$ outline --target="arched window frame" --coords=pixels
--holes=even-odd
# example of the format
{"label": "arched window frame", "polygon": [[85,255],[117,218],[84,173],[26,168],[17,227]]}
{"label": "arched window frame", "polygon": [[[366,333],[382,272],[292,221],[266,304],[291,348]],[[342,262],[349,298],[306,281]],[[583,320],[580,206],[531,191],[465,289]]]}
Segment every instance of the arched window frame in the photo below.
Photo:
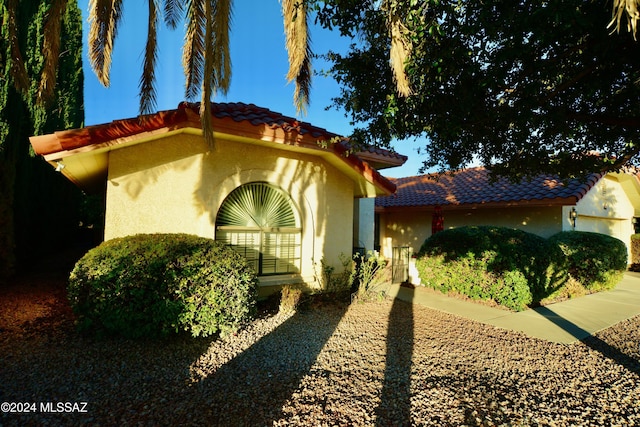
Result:
{"label": "arched window frame", "polygon": [[302,236],[301,219],[298,211],[289,194],[279,187],[269,183],[259,181],[241,185],[231,192],[221,204],[216,220],[216,240],[222,241],[244,256],[260,276],[299,273],[301,266]]}

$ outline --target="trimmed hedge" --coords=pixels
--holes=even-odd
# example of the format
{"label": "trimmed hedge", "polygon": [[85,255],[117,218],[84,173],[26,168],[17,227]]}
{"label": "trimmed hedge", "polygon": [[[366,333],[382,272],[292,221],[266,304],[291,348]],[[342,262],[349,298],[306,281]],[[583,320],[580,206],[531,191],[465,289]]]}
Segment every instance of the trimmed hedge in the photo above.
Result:
{"label": "trimmed hedge", "polygon": [[257,294],[257,276],[242,257],[230,248],[213,240],[185,234],[142,234],[108,241],[89,251],[76,265],[69,277],[68,293],[72,308],[78,317],[80,330],[120,335],[128,337],[158,336],[185,330],[196,336],[207,336],[215,333],[235,330],[255,314]]}
{"label": "trimmed hedge", "polygon": [[418,253],[416,265],[422,283],[446,293],[455,291],[473,299],[492,300],[501,305],[514,310],[522,310],[549,297],[554,300],[570,282],[583,288],[585,292],[594,292],[612,288],[620,281],[627,266],[627,248],[623,242],[610,236],[594,233],[572,231],[559,233],[547,239],[520,230],[501,227],[481,226],[467,226],[440,232],[427,239]]}
{"label": "trimmed hedge", "polygon": [[563,252],[568,262],[568,273],[590,292],[594,292],[613,288],[621,279],[627,268],[628,254],[626,245],[619,239],[603,234],[589,232],[570,231],[559,233],[551,237],[549,241],[560,248]]}
{"label": "trimmed hedge", "polygon": [[519,311],[540,300],[560,287],[566,279],[567,273],[562,252],[544,238],[520,230],[501,227],[483,226],[468,226],[443,231],[428,238],[420,249],[416,263],[420,278],[423,284],[445,292],[453,291],[461,293],[473,299],[492,300],[503,306]]}

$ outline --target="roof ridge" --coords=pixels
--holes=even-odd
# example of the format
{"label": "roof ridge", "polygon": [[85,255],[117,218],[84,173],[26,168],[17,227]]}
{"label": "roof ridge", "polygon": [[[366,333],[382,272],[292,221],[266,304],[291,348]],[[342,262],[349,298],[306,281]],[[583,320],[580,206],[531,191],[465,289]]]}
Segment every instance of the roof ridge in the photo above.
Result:
{"label": "roof ridge", "polygon": [[[314,125],[309,122],[290,116],[281,113],[252,103],[236,102],[211,102],[213,116],[217,113],[244,110],[250,111],[254,113],[261,113],[291,125],[291,128],[298,130],[306,129],[313,134],[323,134],[328,137],[332,138],[340,135],[331,132],[324,128]],[[190,109],[199,114],[201,102],[193,102],[183,101],[178,104],[178,109]]]}
{"label": "roof ridge", "polygon": [[386,178],[395,181],[403,180],[403,181],[420,179],[421,180],[431,180],[436,183],[437,179],[431,179],[432,177],[436,177],[441,176],[450,177],[459,173],[476,169],[482,169],[486,170],[486,168],[479,166],[473,166],[475,167],[466,168],[455,171],[433,172],[421,174],[412,175],[401,177],[392,178],[391,176]]}

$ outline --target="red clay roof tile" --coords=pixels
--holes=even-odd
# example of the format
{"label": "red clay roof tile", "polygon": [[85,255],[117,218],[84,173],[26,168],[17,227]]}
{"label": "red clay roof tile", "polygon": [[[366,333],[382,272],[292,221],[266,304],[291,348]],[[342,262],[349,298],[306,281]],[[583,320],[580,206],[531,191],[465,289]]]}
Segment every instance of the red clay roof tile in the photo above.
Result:
{"label": "red clay roof tile", "polygon": [[[30,139],[36,153],[44,156],[62,153],[70,154],[74,150],[82,148],[88,151],[102,145],[117,145],[119,141],[145,133],[165,129],[171,130],[187,127],[200,127],[199,111],[200,103],[181,102],[176,110],[162,111],[145,116],[119,120],[104,124],[88,126],[81,129],[59,131],[53,134],[34,137]],[[318,140],[332,141],[335,137],[339,142],[330,145],[329,148],[345,162],[367,179],[375,183],[387,193],[393,193],[395,186],[368,163],[357,156],[348,156],[348,140],[324,129],[253,104],[237,103],[212,103],[212,113],[214,120],[214,130],[218,124],[224,126],[225,120],[230,119],[242,126],[243,121],[259,128],[252,131],[252,137],[260,137],[260,126],[272,129],[281,129],[293,142],[310,148],[323,149],[317,144]],[[391,164],[406,161],[406,157],[393,152],[375,148],[374,153],[380,158],[388,158]],[[299,141],[295,134],[304,138]]]}
{"label": "red clay roof tile", "polygon": [[[265,124],[273,128],[279,127],[288,132],[293,130],[301,135],[309,135],[315,138],[324,139],[341,138],[341,142],[345,147],[350,148],[348,140],[342,136],[306,122],[301,121],[253,104],[238,103],[212,103],[212,113],[214,117],[221,118],[228,117],[237,122],[246,120],[255,126]],[[393,159],[407,160],[407,156],[402,155],[393,151],[371,146],[358,148],[364,151]],[[190,103],[184,102],[179,105],[179,108],[187,108],[199,114],[200,103]]]}
{"label": "red clay roof tile", "polygon": [[492,184],[489,179],[489,172],[483,168],[471,168],[451,174],[439,175],[434,174],[395,179],[389,178],[397,187],[396,193],[389,196],[377,197],[376,206],[384,208],[419,207],[450,205],[467,206],[492,204],[497,205],[510,205],[520,203],[546,202],[550,204],[565,203],[569,201],[577,202],[591,189],[603,175],[599,174],[592,174],[584,181],[573,179],[565,182],[556,177],[547,175],[541,175],[529,181],[523,181],[519,183],[513,183],[504,178],[499,179]]}
{"label": "red clay roof tile", "polygon": [[[199,121],[198,116],[200,109],[200,103],[181,102],[176,110],[161,111],[147,116],[116,120],[110,123],[89,126],[81,129],[59,131],[55,133],[57,141],[50,141],[49,145],[42,144],[33,147],[38,155],[46,155],[59,151],[72,149],[128,136],[162,127],[179,127],[181,123],[188,121]],[[255,126],[265,125],[273,129],[280,128],[287,132],[295,132],[301,135],[308,135],[314,138],[329,140],[337,137],[342,139],[341,144],[350,147],[347,139],[327,130],[268,109],[251,104],[237,103],[212,103],[212,114],[215,118],[222,119],[229,118],[238,123],[246,121]],[[407,157],[392,151],[374,147],[368,147],[361,150],[394,160],[406,161]]]}

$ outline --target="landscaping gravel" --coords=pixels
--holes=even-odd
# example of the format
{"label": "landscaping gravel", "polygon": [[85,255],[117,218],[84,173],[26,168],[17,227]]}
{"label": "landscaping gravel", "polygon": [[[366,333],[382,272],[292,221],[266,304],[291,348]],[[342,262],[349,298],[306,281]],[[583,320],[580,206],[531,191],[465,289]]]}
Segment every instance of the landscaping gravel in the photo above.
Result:
{"label": "landscaping gravel", "polygon": [[0,291],[0,402],[10,402],[9,411],[0,412],[0,425],[101,425],[342,426],[459,425],[506,426],[591,426],[640,425],[640,317],[625,321],[581,342],[569,345],[551,343],[397,300],[349,304],[342,301],[313,300],[293,315],[264,310],[258,320],[234,335],[223,338],[194,339],[183,336],[154,341],[83,337],[76,333],[61,281],[34,287],[28,280]]}

